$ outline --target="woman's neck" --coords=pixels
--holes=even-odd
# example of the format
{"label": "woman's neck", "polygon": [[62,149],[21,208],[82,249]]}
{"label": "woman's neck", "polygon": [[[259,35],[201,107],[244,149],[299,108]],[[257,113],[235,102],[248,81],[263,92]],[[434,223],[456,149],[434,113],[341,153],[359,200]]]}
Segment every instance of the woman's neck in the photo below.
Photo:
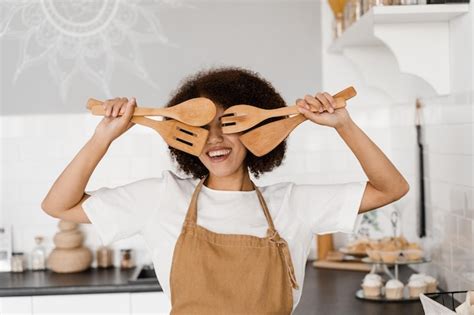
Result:
{"label": "woman's neck", "polygon": [[231,175],[223,177],[219,177],[211,174],[210,173],[204,184],[209,188],[217,190],[236,191],[251,191],[254,189],[247,169],[243,168]]}

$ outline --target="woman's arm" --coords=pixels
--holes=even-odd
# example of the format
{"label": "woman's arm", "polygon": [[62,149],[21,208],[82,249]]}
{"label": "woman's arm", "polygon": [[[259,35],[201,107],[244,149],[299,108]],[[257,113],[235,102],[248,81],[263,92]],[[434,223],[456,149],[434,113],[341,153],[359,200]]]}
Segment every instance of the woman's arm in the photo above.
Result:
{"label": "woman's arm", "polygon": [[90,223],[80,205],[89,197],[84,191],[92,173],[109,148],[111,142],[94,135],[85,145],[67,166],[54,183],[40,206],[48,214],[54,217],[79,223]]}
{"label": "woman's arm", "polygon": [[[298,98],[297,103],[299,107],[299,111],[309,119],[318,124],[333,127],[352,151],[360,163],[369,180],[366,187],[360,207],[359,213],[361,213],[378,208],[393,202],[404,196],[409,191],[409,184],[385,155],[355,123],[351,118],[346,108],[334,109],[335,103],[333,97],[328,93],[319,93],[314,97],[307,94],[303,100]],[[313,113],[309,108],[316,108],[319,112]]]}
{"label": "woman's arm", "polygon": [[366,187],[360,207],[359,214],[385,205],[400,199],[409,191],[409,185],[405,179],[386,156],[379,148],[352,120],[335,129],[355,155],[369,180]]}
{"label": "woman's arm", "polygon": [[[54,217],[78,223],[90,223],[90,222],[83,210],[81,205],[89,196],[84,191],[87,184],[93,172],[100,161],[106,153],[111,143],[118,137],[135,124],[130,121],[133,114],[135,103],[134,98],[129,101],[125,98],[120,99],[116,99],[105,102],[106,115],[98,125],[92,137],[67,166],[54,183],[40,206],[48,214]],[[117,117],[119,112],[124,115]]]}

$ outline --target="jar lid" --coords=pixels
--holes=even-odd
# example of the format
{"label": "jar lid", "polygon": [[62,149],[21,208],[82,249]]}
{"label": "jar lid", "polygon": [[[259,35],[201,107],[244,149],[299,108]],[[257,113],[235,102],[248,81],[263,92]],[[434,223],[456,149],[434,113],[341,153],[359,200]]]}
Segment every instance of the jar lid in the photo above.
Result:
{"label": "jar lid", "polygon": [[18,256],[16,255],[20,256],[18,255],[24,255],[24,252],[12,252],[12,256]]}
{"label": "jar lid", "polygon": [[124,252],[131,252],[131,249],[122,249],[119,251]]}

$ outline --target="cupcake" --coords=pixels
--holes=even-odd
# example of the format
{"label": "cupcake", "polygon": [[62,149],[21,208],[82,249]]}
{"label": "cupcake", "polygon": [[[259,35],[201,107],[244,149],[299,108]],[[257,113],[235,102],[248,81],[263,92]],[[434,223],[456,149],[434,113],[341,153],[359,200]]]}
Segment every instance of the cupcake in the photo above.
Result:
{"label": "cupcake", "polygon": [[408,286],[409,292],[409,296],[411,297],[418,298],[421,293],[425,293],[426,291],[426,282],[422,279],[417,279],[409,281]]}
{"label": "cupcake", "polygon": [[385,295],[387,299],[401,299],[403,296],[403,290],[404,286],[402,282],[393,278],[386,283],[385,288]]}
{"label": "cupcake", "polygon": [[424,279],[426,275],[423,273],[414,273],[416,274],[412,274],[409,278],[409,282],[413,281],[414,280],[424,280]]}
{"label": "cupcake", "polygon": [[370,274],[366,274],[364,278],[364,281],[369,280],[374,280],[379,282],[382,283],[382,277],[380,275],[373,273],[368,273]]}
{"label": "cupcake", "polygon": [[365,298],[366,297],[376,297],[380,296],[381,292],[382,282],[374,279],[367,279],[363,281],[362,286]]}
{"label": "cupcake", "polygon": [[424,278],[424,280],[426,284],[426,293],[433,293],[437,291],[437,286],[438,282],[437,281],[434,277],[427,275],[425,275]]}

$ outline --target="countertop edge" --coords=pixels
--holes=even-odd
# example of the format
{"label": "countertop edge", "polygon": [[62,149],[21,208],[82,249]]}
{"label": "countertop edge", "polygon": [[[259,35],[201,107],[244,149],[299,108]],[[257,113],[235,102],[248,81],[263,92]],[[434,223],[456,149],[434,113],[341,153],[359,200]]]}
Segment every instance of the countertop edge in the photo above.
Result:
{"label": "countertop edge", "polygon": [[4,289],[0,290],[0,297],[38,296],[43,295],[69,295],[76,294],[119,293],[153,292],[162,292],[162,287],[158,284],[134,284],[132,285],[121,285],[87,286],[53,287],[31,288],[33,287],[10,289]]}

